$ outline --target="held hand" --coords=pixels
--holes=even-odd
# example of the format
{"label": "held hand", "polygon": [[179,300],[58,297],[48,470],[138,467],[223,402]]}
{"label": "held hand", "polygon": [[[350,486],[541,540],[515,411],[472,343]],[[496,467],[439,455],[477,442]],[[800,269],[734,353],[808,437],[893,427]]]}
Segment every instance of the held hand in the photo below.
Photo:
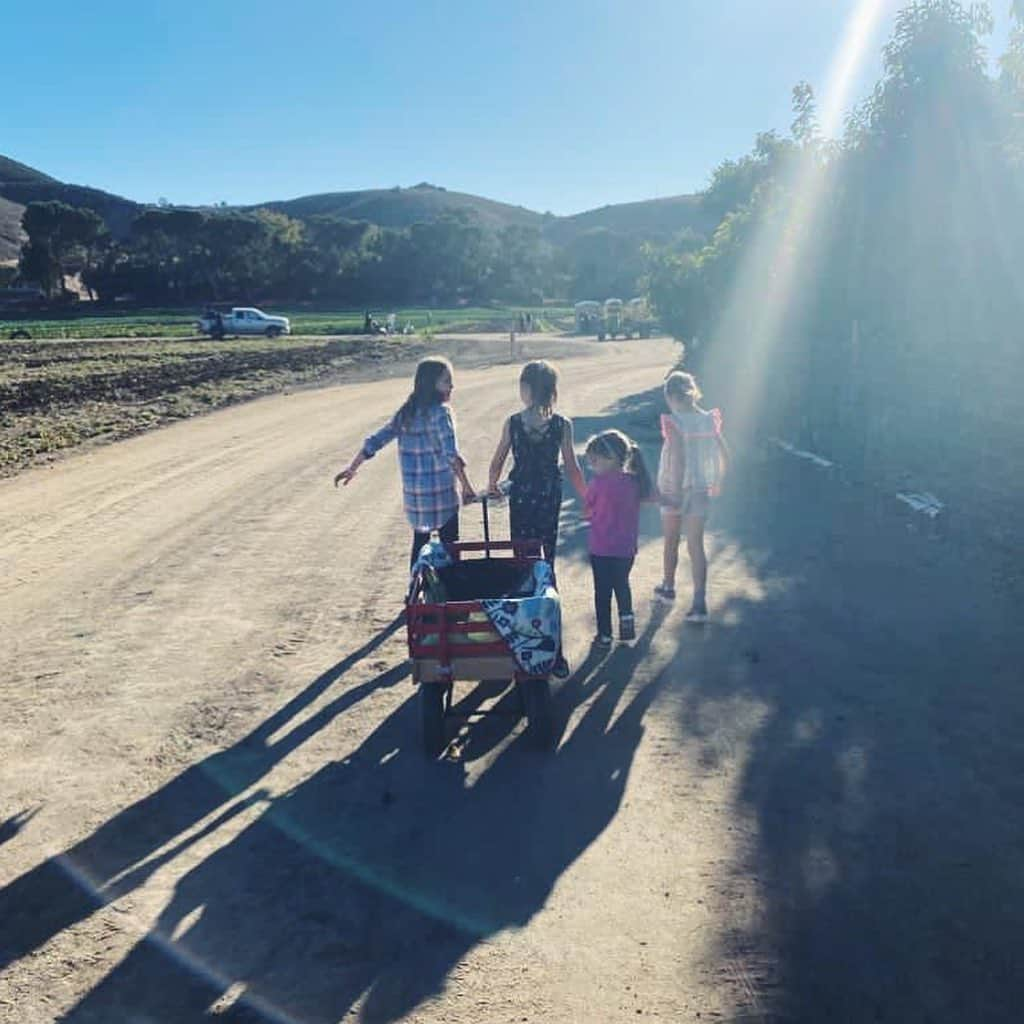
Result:
{"label": "held hand", "polygon": [[468,505],[475,501],[477,497],[475,490],[468,484],[463,486],[462,493],[462,501],[463,505]]}
{"label": "held hand", "polygon": [[334,479],[334,486],[337,487],[340,480],[345,487],[353,480],[357,470],[351,466],[337,473]]}

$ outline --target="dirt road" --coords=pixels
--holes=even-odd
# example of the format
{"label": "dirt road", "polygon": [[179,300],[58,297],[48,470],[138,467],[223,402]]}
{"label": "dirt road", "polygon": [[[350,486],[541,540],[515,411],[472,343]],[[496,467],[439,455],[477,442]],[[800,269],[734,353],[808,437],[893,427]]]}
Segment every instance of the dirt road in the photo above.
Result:
{"label": "dirt road", "polygon": [[[680,606],[658,614],[647,600],[660,560],[656,517],[648,517],[634,580],[641,636],[636,646],[593,657],[584,534],[566,502],[560,575],[574,675],[555,694],[564,735],[554,755],[529,751],[512,716],[475,720],[440,764],[423,760],[399,617],[407,542],[393,453],[381,454],[344,493],[331,489],[331,475],[405,395],[407,382],[392,380],[266,399],[102,449],[0,484],[0,800],[0,1019],[13,1022],[382,1021],[999,1021],[1016,1019],[1024,992],[1016,959],[1024,917],[1019,582],[1015,574],[920,533],[823,473],[748,449],[713,527],[712,625],[685,629]],[[674,357],[668,343],[608,344],[597,357],[565,362],[561,406],[584,436],[606,422],[651,431],[651,392]],[[455,401],[472,475],[482,482],[503,416],[514,409],[516,368],[498,366],[459,373]],[[465,707],[510,707],[510,698],[465,686]]]}

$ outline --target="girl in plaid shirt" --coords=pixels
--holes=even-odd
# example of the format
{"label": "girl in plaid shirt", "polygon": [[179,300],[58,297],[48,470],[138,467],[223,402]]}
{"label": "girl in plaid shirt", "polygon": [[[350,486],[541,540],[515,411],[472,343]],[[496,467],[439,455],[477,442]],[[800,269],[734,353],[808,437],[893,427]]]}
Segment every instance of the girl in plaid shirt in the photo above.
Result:
{"label": "girl in plaid shirt", "polygon": [[411,558],[413,564],[432,530],[438,530],[443,541],[449,544],[459,539],[458,511],[460,502],[455,481],[461,485],[463,503],[471,500],[475,494],[465,471],[465,463],[458,450],[453,413],[449,401],[453,387],[453,369],[447,359],[435,356],[424,359],[417,366],[412,393],[388,423],[365,440],[362,448],[349,465],[335,476],[334,485],[350,483],[361,464],[397,438],[406,514],[414,533]]}

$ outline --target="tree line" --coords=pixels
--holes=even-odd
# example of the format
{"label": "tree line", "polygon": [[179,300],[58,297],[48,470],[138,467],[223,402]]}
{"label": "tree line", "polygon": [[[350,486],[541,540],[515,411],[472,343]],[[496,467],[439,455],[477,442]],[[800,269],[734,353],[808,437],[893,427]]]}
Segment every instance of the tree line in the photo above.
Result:
{"label": "tree line", "polygon": [[868,99],[848,115],[841,139],[823,138],[811,88],[802,82],[795,90],[791,134],[762,133],[749,154],[718,166],[702,200],[722,218],[711,239],[697,248],[666,247],[648,252],[648,282],[654,306],[677,334],[691,341],[690,359],[732,400],[735,416],[764,433],[790,437],[870,477],[884,474],[977,483],[982,478],[1015,486],[1020,473],[1010,469],[1024,407],[1024,287],[1020,271],[1024,242],[1024,1],[1013,0],[1010,44],[993,75],[983,43],[993,24],[988,6],[945,0],[915,0],[900,11],[884,53],[883,76]]}
{"label": "tree line", "polygon": [[125,239],[113,239],[97,213],[55,201],[29,203],[22,219],[27,236],[19,264],[22,279],[38,283],[49,299],[67,299],[66,276],[76,272],[91,296],[105,303],[127,296],[139,303],[166,305],[224,301],[328,301],[345,305],[486,303],[492,301],[538,304],[546,298],[573,299],[636,294],[645,265],[641,242],[600,227],[584,233],[562,247],[551,244],[538,227],[513,225],[492,230],[464,211],[404,228],[390,228],[322,213],[300,220],[274,210],[187,209],[168,206],[146,209],[135,218]]}

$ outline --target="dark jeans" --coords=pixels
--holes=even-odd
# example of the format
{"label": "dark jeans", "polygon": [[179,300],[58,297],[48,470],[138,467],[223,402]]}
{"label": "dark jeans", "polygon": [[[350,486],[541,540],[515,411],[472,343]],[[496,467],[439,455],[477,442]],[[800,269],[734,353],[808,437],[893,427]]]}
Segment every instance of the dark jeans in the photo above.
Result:
{"label": "dark jeans", "polygon": [[[459,520],[458,511],[439,529],[439,535],[442,542],[447,543],[453,543],[459,539]],[[414,535],[410,560],[410,567],[416,563],[421,547],[430,540],[430,531],[415,531]]]}
{"label": "dark jeans", "polygon": [[632,595],[628,578],[634,562],[634,557],[623,557],[591,555],[590,559],[594,578],[595,606],[598,633],[603,636],[611,636],[611,599],[614,591],[619,615],[633,615]]}

